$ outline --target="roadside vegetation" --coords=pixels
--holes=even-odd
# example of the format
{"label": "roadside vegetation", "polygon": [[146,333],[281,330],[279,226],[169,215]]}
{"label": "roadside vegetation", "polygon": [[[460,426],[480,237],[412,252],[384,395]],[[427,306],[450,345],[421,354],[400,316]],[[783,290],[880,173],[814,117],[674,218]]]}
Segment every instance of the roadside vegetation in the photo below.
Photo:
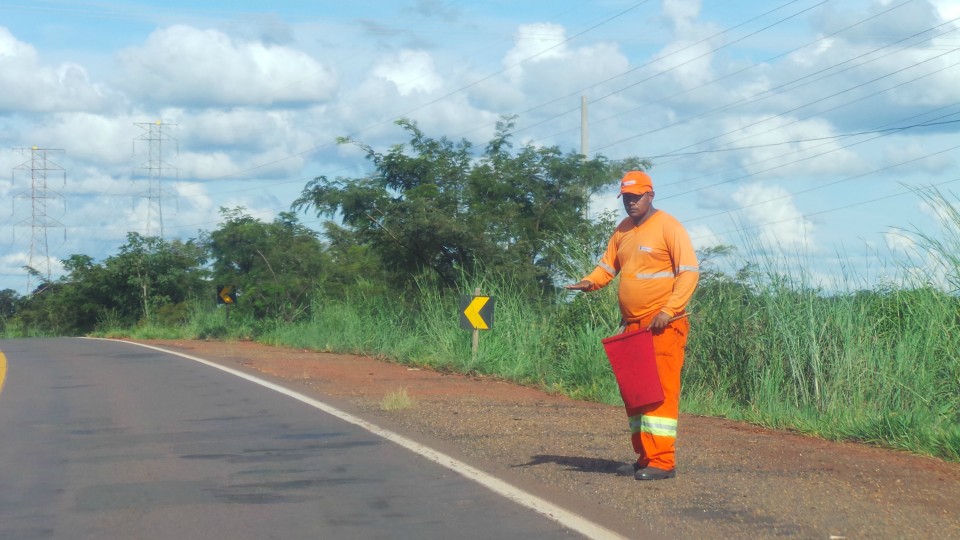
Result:
{"label": "roadside vegetation", "polygon": [[[589,222],[581,216],[588,197],[612,183],[627,169],[651,165],[640,161],[585,160],[554,148],[511,148],[509,118],[479,156],[466,142],[429,138],[413,123],[399,122],[409,140],[382,153],[354,141],[376,170],[368,177],[311,180],[288,212],[267,223],[249,216],[243,208],[223,209],[220,227],[185,242],[130,234],[116,254],[98,263],[83,254],[64,259],[65,275],[20,297],[12,290],[0,291],[0,329],[4,338],[87,334],[145,339],[248,339],[315,350],[369,355],[404,364],[499,377],[588,400],[618,404],[620,396],[598,340],[612,334],[619,324],[614,285],[590,295],[566,293],[559,285],[576,280],[591,269],[615,222],[609,214]],[[742,253],[724,245],[701,251],[702,279],[690,307],[692,329],[684,373],[683,408],[686,413],[720,416],[840,440],[852,440],[960,461],[960,215],[944,193],[923,190],[917,194],[945,220],[937,234],[906,231],[929,257],[875,285],[863,285],[856,275],[841,276],[827,291],[801,271],[779,268],[759,245]],[[495,297],[494,329],[481,332],[477,354],[472,353],[470,333],[459,328],[459,298],[477,289]],[[327,218],[322,235],[298,222],[301,210]],[[238,293],[236,305],[216,304],[216,289],[227,284]]]}

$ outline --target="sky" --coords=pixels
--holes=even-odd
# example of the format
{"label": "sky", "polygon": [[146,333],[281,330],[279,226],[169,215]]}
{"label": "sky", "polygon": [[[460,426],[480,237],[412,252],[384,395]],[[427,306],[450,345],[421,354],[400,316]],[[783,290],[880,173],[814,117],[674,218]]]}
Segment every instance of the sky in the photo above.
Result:
{"label": "sky", "polygon": [[[917,234],[936,235],[952,226],[917,191],[937,188],[953,202],[960,183],[960,4],[953,0],[660,0],[503,0],[229,1],[184,2],[0,0],[0,201],[0,287],[26,294],[31,284],[25,264],[56,280],[63,272],[60,261],[78,253],[100,261],[118,252],[129,232],[189,240],[220,225],[220,208],[242,208],[265,222],[286,211],[312,178],[362,177],[372,171],[357,146],[336,144],[337,137],[350,137],[381,151],[406,140],[395,120],[412,119],[430,136],[469,140],[481,151],[503,115],[516,115],[515,142],[616,159],[637,156],[651,160],[656,206],[681,220],[697,249],[731,244],[743,258],[756,256],[804,271],[816,285],[830,287],[851,281],[869,286],[904,272],[935,273]],[[613,177],[609,189],[591,200],[591,215],[622,210]],[[587,148],[581,148],[582,101],[586,102]],[[320,230],[322,219],[304,212],[301,221]]]}

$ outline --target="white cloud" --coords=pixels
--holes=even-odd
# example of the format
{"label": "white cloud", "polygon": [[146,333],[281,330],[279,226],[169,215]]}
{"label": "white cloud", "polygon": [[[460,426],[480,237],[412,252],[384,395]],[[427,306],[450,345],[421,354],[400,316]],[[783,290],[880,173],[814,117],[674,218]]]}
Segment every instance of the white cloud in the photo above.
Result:
{"label": "white cloud", "polygon": [[[540,115],[552,115],[579,105],[579,95],[558,101],[557,97],[574,93],[608,96],[603,109],[623,101],[620,96],[610,96],[611,92],[622,88],[624,80],[615,80],[584,89],[584,81],[604,81],[615,78],[629,69],[629,62],[617,45],[611,42],[603,42],[575,48],[559,47],[507,71],[504,76],[486,77],[480,73],[475,73],[463,78],[469,85],[476,81],[481,83],[470,86],[469,101],[497,115],[527,109],[531,103],[541,104],[534,113],[525,116],[528,121]],[[524,48],[524,53],[518,52],[519,42],[516,47],[508,53],[503,62],[505,66],[520,59],[522,54],[536,54],[532,49]]]}
{"label": "white cloud", "polygon": [[948,233],[950,237],[955,239],[960,240],[960,204],[953,202],[957,199],[955,195],[948,195],[938,192],[926,193],[927,197],[919,204],[919,209],[923,215],[930,217],[935,223],[939,229]]}
{"label": "white cloud", "polygon": [[[432,136],[452,135],[458,141],[457,134],[469,132],[472,138],[486,142],[493,135],[496,122],[499,118],[499,114],[474,107],[467,96],[459,95],[435,104],[430,110],[429,115],[422,116],[418,124]],[[476,126],[482,126],[479,130]]]}
{"label": "white cloud", "polygon": [[179,154],[173,162],[176,166],[178,177],[197,179],[206,179],[215,178],[234,171],[240,171],[244,169],[244,165],[236,161],[233,154],[223,151],[208,151],[204,152],[186,152]]}
{"label": "white cloud", "polygon": [[[956,60],[952,53],[933,60],[954,48],[956,27],[941,26],[947,19],[939,15],[928,1],[900,3],[890,12],[864,20],[866,12],[876,14],[895,6],[873,0],[868,12],[861,6],[845,5],[841,8],[831,7],[818,11],[812,21],[819,34],[834,36],[791,54],[788,61],[775,65],[776,78],[785,85],[778,96],[765,102],[775,109],[818,102],[824,117],[834,121],[866,123],[872,127],[913,115],[918,108],[956,103],[960,77],[952,67]],[[795,113],[806,117],[815,111],[808,107]]]}
{"label": "white cloud", "polygon": [[[62,275],[64,269],[58,257],[52,255],[46,258],[41,255],[42,248],[37,245],[37,250],[34,254],[32,261],[28,251],[8,252],[0,257],[0,276],[5,277],[5,285],[0,286],[0,289],[11,288],[15,290],[26,287],[28,278],[32,287],[38,286],[41,282],[34,278],[29,278],[24,268],[31,265],[44,279],[49,275],[51,279],[55,279]],[[25,230],[24,236],[30,234],[29,228]]]}
{"label": "white cloud", "polygon": [[99,109],[107,104],[108,93],[101,87],[92,83],[85,69],[76,63],[67,62],[55,67],[44,66],[33,47],[16,39],[7,28],[0,27],[0,108],[0,112],[27,112],[74,111]]}
{"label": "white cloud", "polygon": [[662,9],[664,15],[674,27],[675,40],[667,44],[653,57],[658,58],[652,66],[655,72],[669,72],[669,78],[685,89],[693,88],[716,78],[712,65],[713,51],[721,43],[717,42],[704,41],[705,37],[717,34],[718,28],[714,25],[700,22],[701,2],[697,0],[664,0]]}
{"label": "white cloud", "polygon": [[431,93],[439,90],[442,86],[442,80],[435,71],[433,59],[426,51],[403,50],[396,54],[384,59],[373,70],[373,75],[391,82],[397,87],[397,92],[401,95],[406,96],[414,92]]}
{"label": "white cloud", "polygon": [[955,136],[941,137],[894,138],[889,142],[883,145],[881,156],[874,167],[883,165],[894,166],[891,170],[901,179],[915,178],[918,174],[929,173],[938,174],[954,168],[957,164],[953,151],[945,152],[940,152],[956,144]]}
{"label": "white cloud", "polygon": [[701,4],[700,0],[663,0],[662,10],[665,17],[667,17],[674,25],[681,32],[691,27],[699,15],[701,8]]}
{"label": "white cloud", "polygon": [[25,282],[26,276],[22,271],[23,266],[27,265],[29,261],[29,253],[25,252],[17,252],[7,253],[0,257],[0,275],[5,274],[10,274],[15,275],[22,274]]}
{"label": "white cloud", "polygon": [[718,139],[718,146],[725,148],[749,148],[740,154],[739,164],[748,174],[758,175],[762,178],[774,178],[794,176],[834,175],[860,172],[866,165],[854,151],[843,149],[844,139],[829,139],[837,134],[832,125],[824,119],[799,120],[791,117],[768,117],[740,116],[724,118],[724,135]]}
{"label": "white cloud", "polygon": [[[956,47],[955,39],[940,40],[941,45],[934,44],[931,50],[919,50],[910,55],[916,65],[925,62],[921,68],[905,71],[903,75],[891,81],[890,86],[894,83],[908,83],[890,90],[888,98],[892,104],[902,107],[932,107],[955,104],[960,94],[960,74],[957,69],[957,57],[951,54],[936,59],[932,58]],[[893,71],[893,66],[882,65],[880,71]]]}
{"label": "white cloud", "polygon": [[[867,7],[858,2],[833,3],[824,9],[816,11],[811,18],[815,26],[826,35],[846,28],[842,34],[843,39],[853,44],[865,43],[867,44],[890,43],[928,29],[942,22],[936,9],[929,1],[900,2],[895,6],[888,0],[870,0]],[[865,13],[879,15],[864,21]]]}
{"label": "white cloud", "polygon": [[135,196],[142,188],[137,188],[131,180],[130,176],[134,170],[132,166],[120,170],[126,174],[122,176],[114,176],[103,167],[85,165],[81,165],[67,170],[65,186],[61,189],[57,188],[65,196],[72,200],[76,197],[115,197]]}
{"label": "white cloud", "polygon": [[665,47],[658,55],[661,59],[657,61],[654,65],[657,72],[669,72],[671,79],[680,85],[682,89],[694,88],[716,78],[712,68],[712,52],[713,46],[708,42],[701,43],[681,41],[676,41]]}
{"label": "white cloud", "polygon": [[815,247],[813,239],[814,226],[812,222],[804,218],[793,202],[791,193],[779,186],[768,186],[758,183],[752,183],[738,188],[731,197],[741,208],[740,214],[746,221],[745,225],[751,227],[750,231],[759,231],[756,235],[762,246],[790,254],[806,253]]}
{"label": "white cloud", "polygon": [[[132,118],[121,115],[108,115],[83,112],[52,114],[32,134],[40,143],[49,148],[63,148],[66,152],[64,158],[69,161],[78,160],[97,163],[101,165],[120,166],[128,169],[133,162],[131,142],[139,133]],[[64,142],[70,142],[68,147]]]}
{"label": "white cloud", "polygon": [[698,250],[730,243],[719,236],[711,227],[703,225],[695,225],[686,228],[694,246]]}
{"label": "white cloud", "polygon": [[901,253],[912,256],[916,256],[918,248],[915,240],[901,230],[893,228],[889,228],[882,234],[886,247],[892,252],[897,253]]}
{"label": "white cloud", "polygon": [[37,53],[35,49],[28,44],[18,41],[6,27],[0,27],[0,57],[4,62],[15,61],[19,61],[28,64],[34,64],[37,60]]}
{"label": "white cloud", "polygon": [[[780,54],[901,2],[858,0],[811,19],[812,12],[719,51],[710,51],[735,36],[723,35],[697,45],[697,41],[770,9],[755,2],[720,10],[697,0],[662,0],[567,41],[573,32],[618,11],[610,4],[556,6],[558,23],[537,22],[520,3],[471,6],[458,21],[425,17],[410,25],[358,4],[339,6],[351,16],[314,16],[278,5],[271,21],[238,12],[227,5],[204,20],[171,11],[151,35],[137,25],[117,25],[111,39],[83,42],[72,52],[64,39],[47,41],[53,12],[23,27],[22,37],[0,27],[0,146],[1,196],[7,200],[29,187],[8,173],[26,159],[9,148],[37,146],[67,150],[57,158],[66,171],[66,213],[58,209],[50,216],[66,224],[69,250],[102,258],[123,244],[126,230],[144,231],[147,184],[138,170],[147,158],[136,124],[160,120],[172,128],[163,155],[171,168],[163,212],[170,238],[217,226],[219,207],[245,206],[264,220],[287,208],[305,182],[316,176],[364,176],[372,167],[358,147],[334,145],[334,137],[347,134],[381,152],[407,138],[392,120],[401,115],[415,121],[431,137],[469,138],[481,150],[502,114],[518,113],[514,144],[559,145],[563,151],[578,149],[580,95],[588,97],[591,152],[615,158],[750,146],[750,150],[655,158],[658,205],[685,223],[698,248],[737,240],[727,236],[734,204],[747,207],[733,214],[745,233],[792,252],[826,251],[845,236],[882,244],[884,226],[928,222],[915,204],[897,208],[887,199],[856,214],[822,212],[812,221],[801,216],[858,204],[906,186],[945,181],[956,177],[957,160],[949,153],[846,184],[842,179],[951,147],[952,125],[912,130],[848,148],[840,147],[869,137],[827,139],[839,135],[948,117],[955,108],[939,108],[960,101],[960,71],[952,69],[890,91],[879,90],[950,64],[954,54],[876,83],[867,82],[955,47],[953,33],[897,51],[893,47],[862,56],[901,37],[960,15],[956,1],[938,0],[940,21],[923,0],[785,57]],[[28,199],[0,211],[0,227],[29,218]],[[609,191],[592,200],[592,216],[607,208],[623,216],[620,201]],[[824,197],[792,200],[788,192],[831,184]],[[17,227],[17,238],[1,255],[25,250],[30,230]],[[54,21],[78,36],[88,28],[62,18]],[[375,15],[383,25],[375,35],[362,23]],[[120,51],[105,48],[106,42],[136,45]],[[725,74],[730,76],[695,91],[695,87]],[[751,97],[776,88],[765,100]],[[877,96],[842,106],[876,91]]]}
{"label": "white cloud", "polygon": [[[583,86],[583,81],[604,81],[629,70],[629,62],[615,44],[605,42],[589,46],[568,49],[562,57],[545,59],[525,72],[521,88],[523,97],[537,101],[549,99],[553,96],[579,91]],[[625,84],[621,80],[591,88],[589,93],[607,94],[611,85],[619,89]],[[570,107],[571,102],[563,102],[558,105],[564,110]],[[579,103],[579,98],[572,98],[574,104]]]}
{"label": "white cloud", "polygon": [[834,38],[822,39],[811,45],[790,53],[788,60],[793,63],[802,67],[813,67],[832,51],[837,42]]}
{"label": "white cloud", "polygon": [[143,46],[126,49],[120,53],[120,60],[125,69],[124,78],[118,83],[144,100],[185,105],[207,104],[236,105],[319,102],[331,99],[337,87],[337,80],[330,69],[301,51],[289,47],[253,41],[242,41],[216,30],[201,30],[180,24],[151,33]]}
{"label": "white cloud", "polygon": [[954,0],[933,0],[932,3],[937,9],[942,19],[947,20],[951,20],[960,16],[960,3],[958,3]]}
{"label": "white cloud", "polygon": [[204,186],[198,183],[188,182],[177,182],[173,185],[173,189],[177,197],[184,199],[189,201],[192,208],[198,210],[205,211],[214,208],[213,200],[209,196]]}
{"label": "white cloud", "polygon": [[553,23],[535,23],[531,24],[520,25],[517,30],[514,47],[504,56],[503,63],[504,67],[511,67],[524,62],[537,62],[564,57],[566,52],[566,31],[564,27]]}

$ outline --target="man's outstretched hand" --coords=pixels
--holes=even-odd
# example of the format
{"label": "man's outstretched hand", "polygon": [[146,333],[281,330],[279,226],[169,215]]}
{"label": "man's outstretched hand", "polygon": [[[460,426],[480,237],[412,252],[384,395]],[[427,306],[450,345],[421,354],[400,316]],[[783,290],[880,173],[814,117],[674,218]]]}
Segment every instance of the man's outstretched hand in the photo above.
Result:
{"label": "man's outstretched hand", "polygon": [[586,280],[582,280],[574,284],[568,284],[563,287],[568,290],[581,291],[586,291],[590,289],[593,285],[592,281]]}

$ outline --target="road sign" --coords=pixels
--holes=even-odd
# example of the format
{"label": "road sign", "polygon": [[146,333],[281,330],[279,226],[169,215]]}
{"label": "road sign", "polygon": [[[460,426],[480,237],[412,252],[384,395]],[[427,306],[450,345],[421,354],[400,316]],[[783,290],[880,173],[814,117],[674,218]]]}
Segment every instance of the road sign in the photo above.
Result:
{"label": "road sign", "polygon": [[487,330],[491,328],[493,324],[494,298],[490,296],[462,296],[460,304],[461,313],[460,318],[461,329],[469,330]]}
{"label": "road sign", "polygon": [[233,290],[232,286],[217,285],[217,303],[220,304],[227,304],[227,305],[236,303],[236,294]]}

